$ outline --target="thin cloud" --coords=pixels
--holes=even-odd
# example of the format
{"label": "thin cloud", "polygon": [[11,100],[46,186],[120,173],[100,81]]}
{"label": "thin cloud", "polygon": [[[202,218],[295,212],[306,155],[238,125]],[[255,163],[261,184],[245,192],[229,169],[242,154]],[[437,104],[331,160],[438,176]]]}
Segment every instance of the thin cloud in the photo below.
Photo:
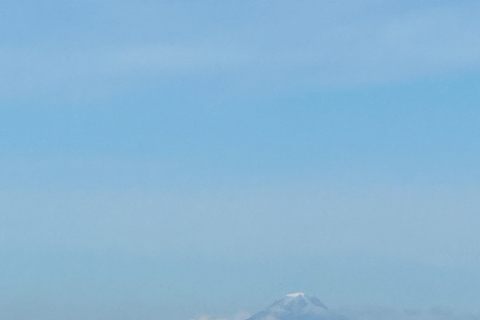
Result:
{"label": "thin cloud", "polygon": [[[0,45],[2,68],[0,79],[4,98],[47,93],[59,95],[83,95],[90,96],[115,94],[143,82],[168,82],[174,79],[204,80],[210,78],[221,78],[237,90],[294,90],[309,88],[342,87],[389,82],[408,81],[420,78],[476,71],[480,68],[478,49],[480,45],[480,24],[477,18],[480,13],[479,5],[463,4],[455,6],[412,8],[395,11],[383,1],[366,1],[341,7],[333,5],[329,6],[312,3],[294,7],[283,2],[270,9],[259,5],[257,9],[265,16],[260,20],[253,20],[249,17],[216,23],[215,28],[190,24],[178,26],[172,21],[163,22],[164,27],[182,27],[183,31],[176,39],[141,42],[121,41],[103,43],[95,40],[82,46],[58,42],[51,46],[25,45],[21,47]],[[178,9],[180,17],[188,18],[188,10]],[[196,33],[200,34],[202,39],[185,36]],[[206,9],[205,15],[213,14]]]}
{"label": "thin cloud", "polygon": [[22,49],[8,48],[0,49],[0,57],[4,64],[3,72],[0,76],[0,83],[4,89],[4,97],[22,95],[27,91],[35,96],[42,92],[54,92],[62,94],[74,94],[79,91],[87,92],[88,96],[101,94],[96,89],[104,90],[110,87],[117,87],[127,79],[131,82],[153,77],[159,80],[165,80],[182,77],[190,77],[200,74],[211,73],[213,69],[231,69],[246,63],[250,58],[250,54],[244,50],[232,47],[193,45],[184,46],[180,45],[156,45],[128,46],[75,49],[65,48],[61,49],[37,48]]}

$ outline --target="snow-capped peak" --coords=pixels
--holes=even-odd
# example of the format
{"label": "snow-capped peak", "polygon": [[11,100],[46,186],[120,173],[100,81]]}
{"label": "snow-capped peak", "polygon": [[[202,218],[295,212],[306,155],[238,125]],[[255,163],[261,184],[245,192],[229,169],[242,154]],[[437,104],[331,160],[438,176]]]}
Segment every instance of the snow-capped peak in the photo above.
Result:
{"label": "snow-capped peak", "polygon": [[314,297],[307,296],[302,292],[295,293],[289,294],[282,299],[277,301],[268,308],[274,310],[278,310],[282,309],[286,311],[298,313],[314,313],[323,312],[327,309],[325,305],[318,299]]}
{"label": "snow-capped peak", "polygon": [[286,320],[322,320],[331,319],[330,313],[324,304],[317,298],[308,296],[302,292],[287,294],[284,298],[277,301],[263,311],[249,318],[248,320],[265,320],[269,319]]}

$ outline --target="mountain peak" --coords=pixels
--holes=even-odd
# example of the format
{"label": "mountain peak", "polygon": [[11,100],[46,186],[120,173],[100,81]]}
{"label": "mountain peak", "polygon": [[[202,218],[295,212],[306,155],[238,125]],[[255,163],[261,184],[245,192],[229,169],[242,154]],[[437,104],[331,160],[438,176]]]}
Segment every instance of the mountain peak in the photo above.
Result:
{"label": "mountain peak", "polygon": [[292,293],[277,301],[264,310],[256,314],[247,320],[328,320],[337,319],[318,298],[308,296],[302,292]]}

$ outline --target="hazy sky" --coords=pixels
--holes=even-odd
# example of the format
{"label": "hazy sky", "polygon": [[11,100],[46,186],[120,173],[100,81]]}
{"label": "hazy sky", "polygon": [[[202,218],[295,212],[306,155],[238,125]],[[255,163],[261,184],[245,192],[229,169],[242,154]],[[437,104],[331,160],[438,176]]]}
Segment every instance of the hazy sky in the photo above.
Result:
{"label": "hazy sky", "polygon": [[379,0],[223,1],[3,0],[0,6],[0,317],[4,320],[187,320],[207,315],[232,319],[239,312],[253,313],[287,293],[301,291],[317,296],[328,306],[348,314],[351,320],[450,319],[480,319],[480,262],[480,3],[476,1]]}

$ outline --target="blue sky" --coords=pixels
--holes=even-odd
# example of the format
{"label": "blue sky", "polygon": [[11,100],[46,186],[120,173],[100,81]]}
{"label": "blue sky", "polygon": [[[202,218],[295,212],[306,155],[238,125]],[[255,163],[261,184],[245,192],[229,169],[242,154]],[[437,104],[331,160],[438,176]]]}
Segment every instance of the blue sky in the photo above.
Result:
{"label": "blue sky", "polygon": [[205,315],[232,320],[238,312],[253,313],[288,292],[305,291],[357,320],[479,317],[479,198],[480,41],[479,4],[474,1],[260,1],[27,1],[4,1],[0,6],[0,198],[2,210],[0,217],[0,314],[3,319],[162,319],[189,320]]}

